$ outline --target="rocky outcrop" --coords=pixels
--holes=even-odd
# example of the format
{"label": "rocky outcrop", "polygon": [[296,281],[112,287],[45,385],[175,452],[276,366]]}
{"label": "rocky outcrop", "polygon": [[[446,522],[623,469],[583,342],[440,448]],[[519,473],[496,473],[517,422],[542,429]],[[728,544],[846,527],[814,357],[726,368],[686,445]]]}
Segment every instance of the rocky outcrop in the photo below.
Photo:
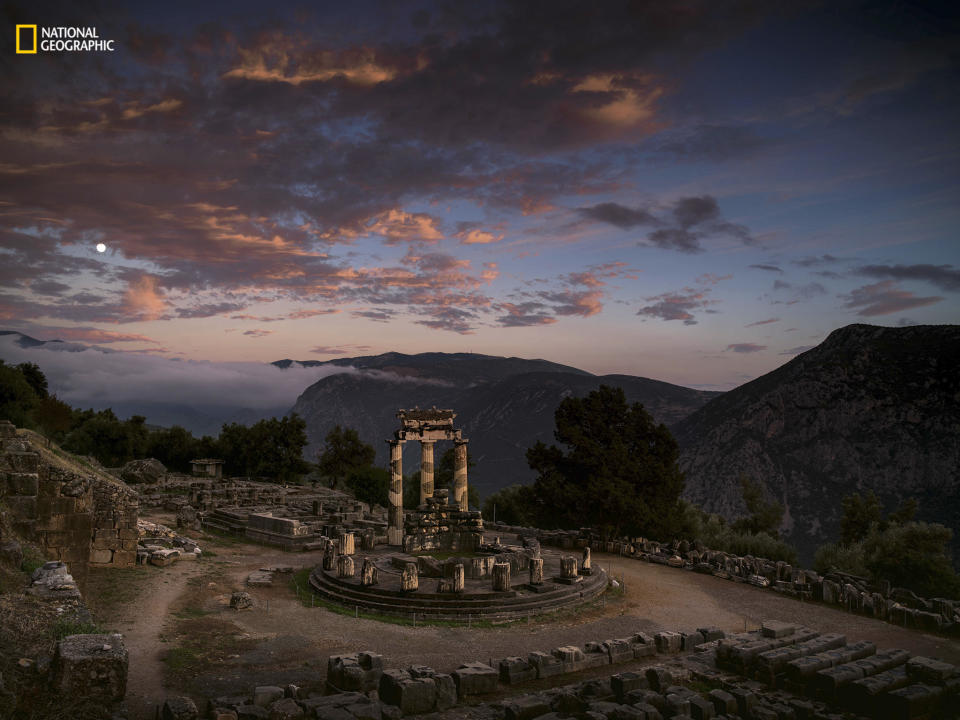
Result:
{"label": "rocky outcrop", "polygon": [[955,528],[960,508],[960,377],[955,367],[960,353],[960,326],[919,326],[899,328],[853,325],[834,331],[821,345],[800,355],[778,369],[710,401],[673,428],[682,449],[680,464],[686,475],[686,496],[706,509],[729,517],[743,514],[739,477],[744,474],[763,483],[771,497],[783,503],[786,509],[782,531],[808,561],[817,545],[837,538],[842,496],[855,492],[875,491],[889,511],[906,498],[916,498],[920,504],[919,518]]}
{"label": "rocky outcrop", "polygon": [[130,461],[123,466],[120,474],[123,481],[130,484],[155,484],[163,481],[167,473],[167,469],[159,460],[152,458],[140,459]]}

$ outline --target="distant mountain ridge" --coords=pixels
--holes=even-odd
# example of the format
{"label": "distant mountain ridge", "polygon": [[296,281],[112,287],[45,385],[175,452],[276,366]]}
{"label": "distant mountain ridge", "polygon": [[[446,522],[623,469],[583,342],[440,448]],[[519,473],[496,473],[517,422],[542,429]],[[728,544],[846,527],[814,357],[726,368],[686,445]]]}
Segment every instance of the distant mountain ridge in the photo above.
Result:
{"label": "distant mountain ridge", "polygon": [[848,493],[874,491],[889,511],[910,496],[920,503],[919,519],[939,522],[955,530],[954,547],[960,549],[960,401],[960,326],[916,326],[899,328],[853,325],[833,331],[824,342],[768,374],[715,398],[672,428],[682,448],[681,466],[686,475],[686,496],[706,509],[731,517],[743,513],[738,481],[741,473],[762,481],[771,495],[786,506],[786,536],[808,560],[816,546],[839,536],[840,501]]}
{"label": "distant mountain ridge", "polygon": [[[553,442],[554,412],[564,397],[583,396],[603,384],[621,386],[630,402],[642,402],[657,421],[672,425],[719,393],[691,389],[654,380],[626,375],[596,376],[583,370],[543,360],[531,360],[462,353],[426,353],[414,355],[390,353],[376,356],[337,359],[326,363],[306,360],[305,366],[331,364],[355,370],[325,377],[306,389],[291,409],[306,420],[309,443],[304,456],[314,460],[328,431],[338,424],[356,429],[364,441],[375,445],[379,465],[387,464],[387,440],[397,427],[396,412],[402,408],[435,406],[454,409],[458,415],[456,422],[470,441],[470,453],[477,465],[471,470],[470,481],[485,495],[512,484],[530,482],[533,478],[525,459],[526,450],[538,440]],[[405,470],[412,474],[419,466],[419,447],[411,446],[404,451]],[[296,361],[284,360],[273,364],[288,368]]]}

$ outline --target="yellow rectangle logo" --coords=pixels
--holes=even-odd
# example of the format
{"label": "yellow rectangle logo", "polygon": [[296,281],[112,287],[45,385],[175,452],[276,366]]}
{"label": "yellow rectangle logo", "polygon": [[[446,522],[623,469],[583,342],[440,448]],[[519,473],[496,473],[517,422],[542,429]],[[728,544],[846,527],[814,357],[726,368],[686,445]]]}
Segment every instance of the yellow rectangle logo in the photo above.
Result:
{"label": "yellow rectangle logo", "polygon": [[[37,25],[19,24],[16,27],[16,54],[37,54]],[[22,42],[22,38],[31,39],[31,33],[28,31],[32,31],[32,43],[29,44]]]}

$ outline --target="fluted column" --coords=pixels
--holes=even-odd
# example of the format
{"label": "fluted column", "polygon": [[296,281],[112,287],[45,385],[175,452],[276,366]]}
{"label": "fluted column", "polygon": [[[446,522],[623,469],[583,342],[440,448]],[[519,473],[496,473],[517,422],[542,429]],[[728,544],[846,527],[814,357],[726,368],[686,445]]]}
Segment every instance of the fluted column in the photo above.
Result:
{"label": "fluted column", "polygon": [[421,441],[420,489],[420,504],[424,505],[427,499],[433,497],[434,485],[434,441]]}
{"label": "fluted column", "polygon": [[468,491],[467,468],[467,440],[457,440],[455,444],[454,471],[453,486],[453,502],[459,506],[460,510],[464,511],[468,510]]}
{"label": "fluted column", "polygon": [[391,480],[389,492],[389,509],[387,534],[388,534],[388,545],[402,545],[404,528],[403,503],[403,487],[402,440],[389,440],[391,455],[390,465],[391,475]]}

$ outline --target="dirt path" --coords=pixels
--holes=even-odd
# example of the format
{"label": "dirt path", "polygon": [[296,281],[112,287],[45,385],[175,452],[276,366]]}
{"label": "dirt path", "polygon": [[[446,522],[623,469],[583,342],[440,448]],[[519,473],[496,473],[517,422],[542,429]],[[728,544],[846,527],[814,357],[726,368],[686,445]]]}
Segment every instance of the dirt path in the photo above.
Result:
{"label": "dirt path", "polygon": [[763,619],[778,619],[804,625],[823,632],[844,632],[850,641],[871,640],[881,647],[896,647],[960,664],[960,642],[901,628],[870,618],[854,615],[820,604],[802,603],[767,590],[653,564],[596,553],[593,561],[625,581],[626,591],[621,600],[607,602],[594,609],[549,620],[490,628],[442,627],[432,626],[415,628],[337,614],[323,609],[303,607],[286,588],[251,589],[261,607],[249,613],[235,614],[235,621],[252,635],[276,642],[287,636],[306,640],[290,658],[302,662],[305,657],[314,657],[318,671],[323,672],[327,655],[367,649],[383,654],[391,667],[422,663],[449,672],[462,661],[496,659],[565,645],[625,636],[637,631],[688,630],[713,625],[730,633],[758,627]]}
{"label": "dirt path", "polygon": [[[566,645],[626,636],[636,631],[683,630],[715,625],[730,633],[756,627],[767,618],[799,623],[824,632],[844,632],[850,641],[871,640],[881,647],[897,647],[960,664],[960,642],[908,630],[818,604],[802,603],[766,590],[653,564],[596,553],[593,561],[625,581],[626,594],[587,609],[540,621],[491,628],[432,626],[409,627],[303,606],[290,589],[288,576],[277,574],[273,587],[245,588],[245,579],[251,570],[271,565],[312,567],[321,561],[321,553],[287,553],[243,543],[215,546],[217,556],[195,563],[182,562],[154,573],[140,601],[122,608],[123,621],[113,625],[124,633],[131,657],[127,700],[133,720],[152,720],[154,708],[168,694],[187,693],[199,700],[219,695],[249,693],[255,685],[294,683],[306,688],[322,688],[328,656],[367,649],[382,654],[390,668],[422,663],[448,672],[465,660],[488,660]],[[170,673],[161,657],[199,622],[222,628],[211,635],[212,657],[167,688],[162,681]],[[225,605],[231,589],[246,588],[257,604],[251,611],[235,612]],[[172,613],[187,605],[203,613],[201,619],[186,620]],[[219,652],[216,648],[222,639],[241,639],[242,649]],[[201,583],[188,581],[199,574],[205,577]]]}

